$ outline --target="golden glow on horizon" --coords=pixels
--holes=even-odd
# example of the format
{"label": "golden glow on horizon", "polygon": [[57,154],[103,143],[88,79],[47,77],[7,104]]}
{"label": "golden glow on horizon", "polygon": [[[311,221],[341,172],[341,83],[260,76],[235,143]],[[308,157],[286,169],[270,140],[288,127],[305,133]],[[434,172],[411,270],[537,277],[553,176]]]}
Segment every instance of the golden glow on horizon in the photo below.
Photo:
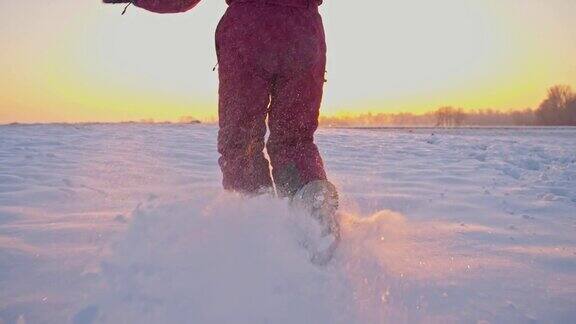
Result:
{"label": "golden glow on horizon", "polygon": [[[420,114],[446,104],[466,108],[514,109],[538,106],[548,87],[558,83],[576,85],[576,2],[569,0],[552,0],[545,2],[534,0],[484,1],[439,0],[430,3],[415,1],[381,3],[376,2],[359,6],[349,1],[327,1],[322,9],[327,31],[329,51],[328,81],[322,114],[333,115],[406,111]],[[0,122],[115,121],[148,119],[176,121],[181,115],[204,119],[216,116],[217,73],[211,71],[215,58],[213,47],[213,31],[225,6],[224,1],[206,1],[189,14],[165,16],[149,14],[132,7],[124,18],[119,15],[120,7],[102,5],[99,1],[89,2],[63,0],[56,3],[0,2],[0,17],[4,24],[0,34],[4,49],[0,54]]]}

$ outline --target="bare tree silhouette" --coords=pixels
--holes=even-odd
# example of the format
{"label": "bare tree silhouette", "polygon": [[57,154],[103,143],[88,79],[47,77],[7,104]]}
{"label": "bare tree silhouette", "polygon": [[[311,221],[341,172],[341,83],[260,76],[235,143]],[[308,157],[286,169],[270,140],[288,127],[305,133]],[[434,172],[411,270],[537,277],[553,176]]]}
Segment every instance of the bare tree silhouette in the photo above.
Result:
{"label": "bare tree silhouette", "polygon": [[547,97],[540,105],[536,112],[538,124],[545,125],[576,125],[576,95],[572,90],[570,86],[564,85],[557,85],[549,88]]}
{"label": "bare tree silhouette", "polygon": [[435,111],[436,121],[436,127],[440,127],[461,126],[466,118],[466,114],[462,108],[455,108],[448,106],[439,108]]}

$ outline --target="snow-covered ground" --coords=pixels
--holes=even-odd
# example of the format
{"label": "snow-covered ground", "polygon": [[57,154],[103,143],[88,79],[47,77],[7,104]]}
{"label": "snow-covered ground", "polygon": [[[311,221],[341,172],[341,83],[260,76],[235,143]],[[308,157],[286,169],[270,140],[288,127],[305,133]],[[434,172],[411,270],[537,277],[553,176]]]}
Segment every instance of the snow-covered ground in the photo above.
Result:
{"label": "snow-covered ground", "polygon": [[334,259],[327,267],[314,266],[297,242],[297,228],[286,202],[267,197],[247,199],[220,190],[215,148],[216,127],[194,125],[43,125],[0,127],[0,323],[309,323],[456,322],[477,323],[576,322],[576,128],[522,129],[376,129],[372,130],[324,129],[316,136],[330,176],[339,187],[342,195],[343,242]]}

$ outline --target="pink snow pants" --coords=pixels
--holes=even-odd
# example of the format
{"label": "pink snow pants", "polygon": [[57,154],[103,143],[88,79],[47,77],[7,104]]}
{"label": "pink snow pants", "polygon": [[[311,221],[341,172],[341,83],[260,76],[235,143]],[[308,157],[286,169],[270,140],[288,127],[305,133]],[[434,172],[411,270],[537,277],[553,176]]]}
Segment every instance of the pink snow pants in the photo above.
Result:
{"label": "pink snow pants", "polygon": [[[218,150],[221,155],[219,162],[223,175],[223,185],[225,189],[245,193],[254,193],[272,186],[273,180],[279,196],[290,196],[308,182],[326,178],[322,160],[314,141],[314,134],[318,126],[318,120],[323,91],[326,57],[325,39],[322,21],[316,4],[305,8],[266,4],[259,2],[232,2],[219,24],[216,33],[216,47],[219,64],[219,119]],[[270,132],[268,140],[265,145],[266,126],[267,122]],[[263,152],[265,146],[270,159],[270,164]]]}

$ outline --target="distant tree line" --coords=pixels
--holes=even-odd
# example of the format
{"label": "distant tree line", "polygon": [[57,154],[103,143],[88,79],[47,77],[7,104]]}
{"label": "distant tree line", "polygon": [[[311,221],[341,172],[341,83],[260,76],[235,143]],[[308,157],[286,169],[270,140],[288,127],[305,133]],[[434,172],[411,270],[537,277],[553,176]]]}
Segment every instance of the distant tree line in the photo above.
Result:
{"label": "distant tree line", "polygon": [[436,126],[446,127],[455,126],[461,126],[467,117],[467,115],[462,108],[455,108],[448,106],[442,107],[436,110],[434,113],[436,120]]}
{"label": "distant tree line", "polygon": [[492,109],[466,110],[449,106],[440,107],[435,111],[423,114],[401,113],[368,113],[351,116],[320,116],[320,125],[331,127],[367,127],[390,126],[433,126],[442,127],[465,126],[576,126],[576,95],[569,86],[557,85],[548,90],[547,98],[542,102],[536,110],[529,108],[520,110],[502,111]]}
{"label": "distant tree line", "polygon": [[409,113],[380,113],[374,114],[370,112],[356,115],[332,116],[320,116],[319,122],[321,126],[332,127],[368,127],[391,126],[403,126],[407,125],[414,126],[434,126],[434,115],[431,113],[420,115]]}
{"label": "distant tree line", "polygon": [[484,109],[474,110],[466,112],[462,108],[442,107],[435,111],[435,126],[439,127],[466,126],[532,126],[538,124],[534,110],[527,108],[523,110],[502,111],[491,109]]}

